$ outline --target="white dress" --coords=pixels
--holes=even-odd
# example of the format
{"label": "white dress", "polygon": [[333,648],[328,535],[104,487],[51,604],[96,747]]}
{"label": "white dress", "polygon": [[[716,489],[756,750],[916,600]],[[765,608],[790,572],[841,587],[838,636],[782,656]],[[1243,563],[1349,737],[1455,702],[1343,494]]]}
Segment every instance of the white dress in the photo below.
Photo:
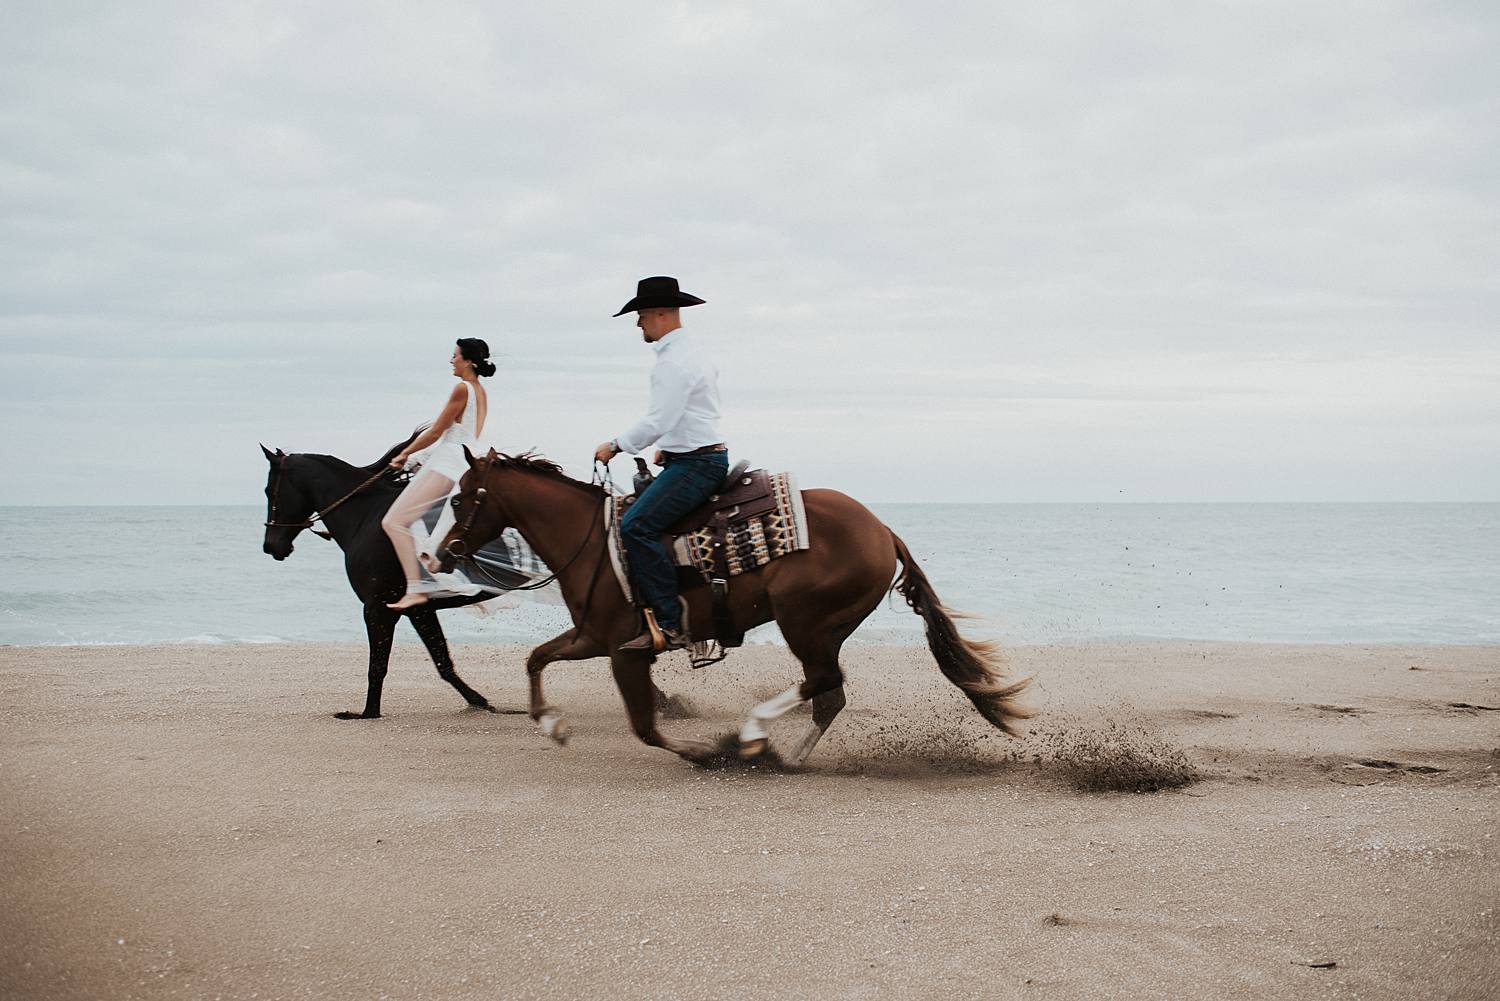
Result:
{"label": "white dress", "polygon": [[[466,445],[472,452],[477,450],[477,395],[472,384],[464,382],[469,397],[462,414],[433,445],[410,456],[410,465],[421,466],[392,508],[398,511],[399,530],[408,536],[417,554],[431,556],[455,523],[450,499],[469,467],[462,451]],[[463,572],[441,573],[423,567],[421,579],[407,581],[408,592],[471,595],[481,592],[506,595],[522,584],[546,576],[547,568],[514,529],[509,529],[501,536],[468,558],[481,572],[480,582],[471,581]],[[525,591],[528,598],[552,604],[563,604],[560,591],[555,584],[541,590]]]}
{"label": "white dress", "polygon": [[[432,498],[424,503],[413,504],[408,500],[401,519],[418,555],[431,556],[454,523],[452,508],[448,501],[468,467],[463,451],[465,445],[473,452],[478,446],[477,431],[478,411],[475,387],[464,381],[468,398],[461,416],[450,425],[435,443],[409,457],[409,464],[420,467],[396,504],[401,506],[403,499]],[[408,590],[437,591],[464,594],[476,593],[480,589],[468,581],[462,573],[445,574],[424,570],[422,581],[408,581]]]}
{"label": "white dress", "polygon": [[478,448],[477,429],[478,409],[474,386],[466,380],[465,385],[468,398],[463,412],[459,419],[449,426],[435,443],[412,457],[415,462],[419,462],[423,473],[432,472],[443,476],[456,484],[468,469],[462,448],[466,446],[473,452]]}

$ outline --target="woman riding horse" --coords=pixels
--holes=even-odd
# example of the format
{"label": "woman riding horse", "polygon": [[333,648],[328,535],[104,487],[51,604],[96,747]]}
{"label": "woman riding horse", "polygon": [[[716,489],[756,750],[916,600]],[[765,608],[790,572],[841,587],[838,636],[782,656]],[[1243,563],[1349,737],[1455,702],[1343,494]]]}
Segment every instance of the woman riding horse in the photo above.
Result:
{"label": "woman riding horse", "polygon": [[[421,458],[421,467],[381,521],[382,526],[389,537],[405,574],[406,588],[403,596],[387,606],[400,612],[429,601],[428,594],[440,586],[422,579],[413,527],[436,501],[449,495],[465,470],[463,449],[476,447],[487,413],[487,395],[478,378],[496,373],[486,341],[475,338],[460,338],[450,360],[453,375],[459,379],[437,419],[408,446],[390,460],[391,468],[401,470],[413,457]],[[433,534],[439,538],[449,524],[441,515]]]}

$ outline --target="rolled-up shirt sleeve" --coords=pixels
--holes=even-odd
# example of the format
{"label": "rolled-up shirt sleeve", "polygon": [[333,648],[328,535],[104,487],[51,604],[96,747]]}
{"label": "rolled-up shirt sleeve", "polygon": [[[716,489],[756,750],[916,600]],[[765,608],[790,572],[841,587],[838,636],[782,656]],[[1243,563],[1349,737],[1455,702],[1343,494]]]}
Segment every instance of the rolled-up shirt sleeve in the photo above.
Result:
{"label": "rolled-up shirt sleeve", "polygon": [[649,412],[632,427],[614,439],[622,452],[634,454],[642,451],[678,423],[684,413],[692,387],[692,379],[688,372],[668,360],[659,360],[652,370]]}

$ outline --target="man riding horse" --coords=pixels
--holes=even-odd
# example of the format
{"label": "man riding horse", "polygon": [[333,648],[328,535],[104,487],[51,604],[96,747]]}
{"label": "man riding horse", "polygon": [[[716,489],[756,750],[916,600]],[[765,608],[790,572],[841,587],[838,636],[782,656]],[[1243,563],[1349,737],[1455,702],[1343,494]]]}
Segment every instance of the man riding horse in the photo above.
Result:
{"label": "man riding horse", "polygon": [[675,564],[661,543],[662,534],[672,525],[714,494],[728,472],[728,455],[719,430],[720,408],[717,368],[682,327],[680,309],[706,301],[680,290],[676,278],[660,276],[640,279],[636,294],[615,316],[637,312],[636,325],[657,356],[650,379],[650,402],[647,414],[625,432],[599,445],[594,458],[605,463],[620,453],[638,454],[654,443],[663,470],[626,511],[620,526],[629,563],[651,616],[661,630],[661,640],[654,637],[649,623],[642,634],[621,646],[621,650],[659,651],[687,647],[689,638],[678,593]]}

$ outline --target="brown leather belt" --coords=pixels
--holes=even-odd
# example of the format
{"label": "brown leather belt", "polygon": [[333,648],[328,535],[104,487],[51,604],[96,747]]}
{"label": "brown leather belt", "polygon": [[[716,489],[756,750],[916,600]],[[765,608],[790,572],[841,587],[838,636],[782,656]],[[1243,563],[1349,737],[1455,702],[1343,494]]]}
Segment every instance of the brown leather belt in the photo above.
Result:
{"label": "brown leather belt", "polygon": [[700,447],[684,452],[672,452],[664,451],[662,455],[666,458],[681,458],[717,452],[727,452],[727,444],[719,443]]}

